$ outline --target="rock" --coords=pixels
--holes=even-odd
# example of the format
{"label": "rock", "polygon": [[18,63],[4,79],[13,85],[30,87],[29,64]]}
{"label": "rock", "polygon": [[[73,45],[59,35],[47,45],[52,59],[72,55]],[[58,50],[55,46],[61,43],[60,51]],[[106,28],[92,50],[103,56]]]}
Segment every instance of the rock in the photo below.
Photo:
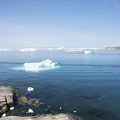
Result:
{"label": "rock", "polygon": [[24,96],[22,98],[21,96],[18,100],[18,103],[21,104],[27,104],[28,103],[28,99]]}
{"label": "rock", "polygon": [[41,104],[45,104],[41,102],[37,99],[33,98],[29,100],[28,103],[29,104],[35,107],[39,107]]}
{"label": "rock", "polygon": [[83,120],[79,118],[77,119],[76,117],[76,119],[71,116],[70,115],[61,113],[62,114],[52,115],[50,114],[37,117],[26,117],[12,116],[0,118],[0,120]]}
{"label": "rock", "polygon": [[7,105],[4,105],[2,108],[1,114],[2,113],[4,113],[8,110]]}
{"label": "rock", "polygon": [[12,107],[14,104],[14,99],[16,95],[16,91],[17,92],[13,87],[9,86],[0,86],[0,115],[4,113],[8,110],[8,107]]}
{"label": "rock", "polygon": [[18,103],[22,105],[23,105],[27,104],[35,107],[39,107],[41,104],[45,104],[39,101],[39,100],[35,98],[29,99],[24,96],[20,98],[18,98]]}

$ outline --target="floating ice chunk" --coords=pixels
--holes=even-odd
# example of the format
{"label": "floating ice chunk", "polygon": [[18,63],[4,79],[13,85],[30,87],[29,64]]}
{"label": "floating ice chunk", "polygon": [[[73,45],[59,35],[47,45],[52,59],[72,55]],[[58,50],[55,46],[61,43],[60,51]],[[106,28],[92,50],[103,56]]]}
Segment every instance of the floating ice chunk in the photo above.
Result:
{"label": "floating ice chunk", "polygon": [[30,87],[29,88],[28,86],[27,91],[32,92],[30,91],[34,91],[34,88]]}
{"label": "floating ice chunk", "polygon": [[76,113],[76,111],[74,111],[72,112]]}
{"label": "floating ice chunk", "polygon": [[24,49],[20,49],[19,51],[24,52],[34,52],[38,50],[35,48],[22,48]]}
{"label": "floating ice chunk", "polygon": [[61,110],[62,108],[63,107],[58,108]]}
{"label": "floating ice chunk", "polygon": [[25,113],[33,113],[35,112],[31,109],[29,109],[28,112]]}
{"label": "floating ice chunk", "polygon": [[89,54],[93,52],[90,51],[84,51],[85,54]]}
{"label": "floating ice chunk", "polygon": [[14,107],[10,107],[10,110],[14,110]]}
{"label": "floating ice chunk", "polygon": [[31,71],[35,72],[44,70],[55,69],[58,65],[59,64],[48,59],[41,62],[35,63],[24,63],[25,70],[27,71]]}
{"label": "floating ice chunk", "polygon": [[2,116],[2,117],[6,117],[7,116],[5,112]]}

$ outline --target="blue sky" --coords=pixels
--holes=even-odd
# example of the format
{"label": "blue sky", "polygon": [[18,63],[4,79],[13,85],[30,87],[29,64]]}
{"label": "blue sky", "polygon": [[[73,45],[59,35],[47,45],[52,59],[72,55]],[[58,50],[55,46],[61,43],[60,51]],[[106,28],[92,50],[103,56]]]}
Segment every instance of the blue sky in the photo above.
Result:
{"label": "blue sky", "polygon": [[116,46],[120,46],[120,0],[0,0],[0,48],[12,48],[35,47],[99,47]]}

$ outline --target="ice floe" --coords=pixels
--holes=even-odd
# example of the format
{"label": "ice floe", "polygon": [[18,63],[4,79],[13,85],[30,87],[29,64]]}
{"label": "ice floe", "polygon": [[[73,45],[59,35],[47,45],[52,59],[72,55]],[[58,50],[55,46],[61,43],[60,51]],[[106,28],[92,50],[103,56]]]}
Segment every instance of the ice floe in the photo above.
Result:
{"label": "ice floe", "polygon": [[41,62],[33,63],[24,63],[24,67],[26,71],[31,71],[35,72],[44,70],[55,69],[59,67],[58,63],[52,61],[48,59]]}
{"label": "ice floe", "polygon": [[50,61],[52,60],[46,59],[48,60],[43,60],[42,62],[30,63],[24,63],[23,65],[14,67],[10,69],[17,70],[18,71],[19,70],[23,70],[27,72],[36,72],[36,73],[47,70],[55,69],[60,68],[60,65],[56,62]]}
{"label": "ice floe", "polygon": [[93,52],[89,51],[84,51],[84,54],[91,54]]}
{"label": "ice floe", "polygon": [[19,49],[19,51],[24,52],[34,52],[38,50],[35,48],[22,48],[24,49]]}

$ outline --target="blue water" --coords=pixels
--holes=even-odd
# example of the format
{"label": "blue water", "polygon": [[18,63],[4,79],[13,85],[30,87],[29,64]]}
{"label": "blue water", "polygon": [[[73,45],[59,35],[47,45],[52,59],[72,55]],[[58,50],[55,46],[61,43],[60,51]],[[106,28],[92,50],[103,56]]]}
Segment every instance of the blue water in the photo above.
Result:
{"label": "blue water", "polygon": [[[119,115],[120,108],[120,51],[95,51],[91,54],[86,55],[78,53],[79,54],[68,53],[60,51],[44,51],[40,50],[42,51],[32,52],[0,52],[0,85],[11,85],[15,87],[15,88],[19,90],[21,96],[25,95],[29,98],[35,98],[40,99],[41,102],[44,102],[44,105],[42,105],[38,108],[32,108],[34,111],[34,115],[45,113],[60,113],[62,112],[67,113],[71,113],[80,116],[89,120],[120,120],[120,113]],[[31,72],[27,72],[23,70],[16,70],[11,68],[22,66],[26,62],[40,62],[46,59],[49,59],[53,61],[58,62],[61,67],[60,68],[37,72],[38,73]],[[20,107],[17,103],[15,109],[24,109],[22,113],[16,112],[17,115],[26,115],[25,111],[28,108],[24,107]],[[29,94],[26,89],[29,87],[34,87],[35,90]],[[58,108],[62,107],[62,109]],[[48,111],[45,110],[48,109]],[[15,113],[10,113],[13,114]]]}

